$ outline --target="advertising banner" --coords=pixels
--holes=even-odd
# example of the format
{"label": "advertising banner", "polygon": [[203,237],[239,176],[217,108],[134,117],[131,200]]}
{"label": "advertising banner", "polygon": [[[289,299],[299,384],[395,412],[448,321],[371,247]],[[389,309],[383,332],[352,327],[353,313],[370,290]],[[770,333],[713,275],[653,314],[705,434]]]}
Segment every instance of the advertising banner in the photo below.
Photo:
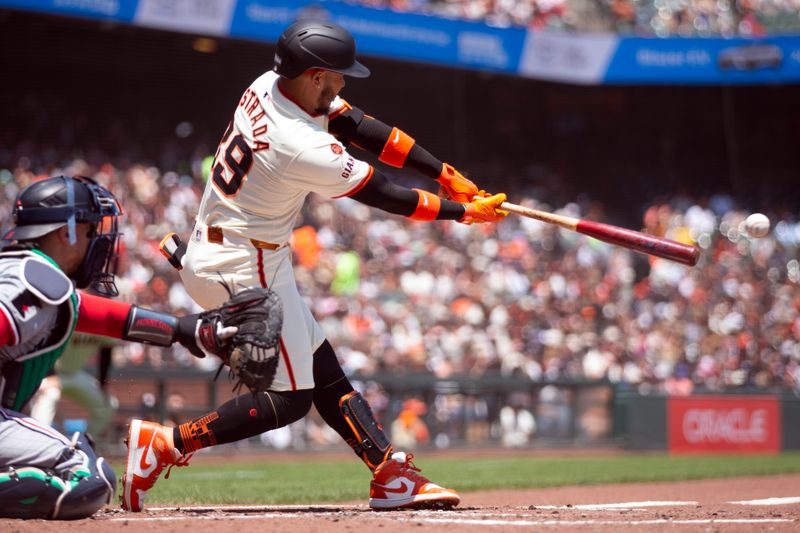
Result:
{"label": "advertising banner", "polygon": [[751,84],[800,81],[800,37],[770,37],[757,40],[736,38],[732,39],[716,38],[622,38],[609,63],[604,80],[606,84],[658,84],[673,83],[696,84]]}
{"label": "advertising banner", "polygon": [[780,402],[776,397],[758,396],[691,396],[687,397],[669,398],[667,402],[668,448],[670,453],[710,453],[719,452],[778,453],[781,446],[781,425]]}
{"label": "advertising banner", "polygon": [[210,35],[227,36],[229,31],[233,9],[237,0],[216,0],[212,2],[205,0],[140,0],[134,20],[135,24],[144,26],[177,31]]}
{"label": "advertising banner", "polygon": [[518,73],[526,77],[579,84],[599,84],[603,82],[608,65],[618,44],[618,38],[610,34],[593,34],[577,35],[573,33],[553,32],[529,32],[523,50]]}
{"label": "advertising banner", "polygon": [[565,83],[591,85],[761,84],[780,83],[800,83],[800,36],[773,36],[757,39],[711,37],[697,38],[672,37],[668,38],[624,36],[611,33],[590,33],[528,30],[524,28],[498,28],[479,22],[464,21],[363,6],[340,1],[310,0],[0,0],[0,6],[67,16],[87,17],[175,31],[245,39],[275,43],[283,29],[296,20],[307,19],[330,21],[347,28],[357,38],[358,54],[458,68],[474,69]]}
{"label": "advertising banner", "polygon": [[237,4],[231,27],[231,36],[261,40],[276,41],[282,30],[296,20],[307,19],[331,21],[348,29],[356,39],[359,53],[381,57],[511,73],[516,73],[526,31],[518,28],[493,28],[481,23],[458,21],[381,9],[368,8],[341,2],[301,2],[282,0],[240,0]]}
{"label": "advertising banner", "polygon": [[123,22],[132,22],[139,0],[0,0],[0,7],[8,7],[48,13],[65,16],[83,17],[112,20]]}

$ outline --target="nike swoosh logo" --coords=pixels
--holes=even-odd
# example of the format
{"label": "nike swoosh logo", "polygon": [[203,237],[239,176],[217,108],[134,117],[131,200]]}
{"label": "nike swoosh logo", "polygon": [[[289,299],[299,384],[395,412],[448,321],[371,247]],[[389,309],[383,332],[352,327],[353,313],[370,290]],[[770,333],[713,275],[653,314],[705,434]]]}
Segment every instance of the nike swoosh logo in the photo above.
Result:
{"label": "nike swoosh logo", "polygon": [[399,139],[399,131],[397,131],[394,138],[392,142],[395,144],[398,143]]}
{"label": "nike swoosh logo", "polygon": [[414,484],[404,478],[397,478],[388,484],[383,485],[379,485],[386,493],[395,494],[401,497],[410,497],[413,491]]}
{"label": "nike swoosh logo", "polygon": [[156,459],[152,447],[154,441],[156,436],[156,431],[153,431],[149,444],[143,449],[147,451],[141,456],[139,467],[139,472],[136,473],[141,477],[147,477],[154,468],[156,464]]}

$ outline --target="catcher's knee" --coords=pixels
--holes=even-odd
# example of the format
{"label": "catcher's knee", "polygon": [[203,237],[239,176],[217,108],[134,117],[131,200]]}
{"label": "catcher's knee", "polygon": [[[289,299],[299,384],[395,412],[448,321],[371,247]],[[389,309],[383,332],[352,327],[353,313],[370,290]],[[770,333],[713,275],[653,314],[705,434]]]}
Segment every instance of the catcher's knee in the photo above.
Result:
{"label": "catcher's knee", "polygon": [[80,464],[73,467],[65,474],[67,490],[59,496],[51,518],[66,520],[85,518],[91,516],[105,505],[111,502],[115,493],[116,477],[112,469],[103,458],[96,455],[92,445],[85,434],[76,434],[73,440],[74,447],[71,452],[80,459]]}
{"label": "catcher's knee", "polygon": [[101,458],[98,467],[94,474],[80,479],[72,486],[70,491],[61,497],[55,514],[53,518],[65,520],[79,519],[90,517],[104,506],[109,503],[114,493],[113,488],[109,486],[109,480],[116,481],[113,471]]}
{"label": "catcher's knee", "polygon": [[392,452],[392,446],[384,432],[382,426],[376,419],[368,403],[357,391],[351,391],[339,399],[339,406],[342,414],[352,432],[352,437],[346,439],[357,455],[373,470],[390,456]]}

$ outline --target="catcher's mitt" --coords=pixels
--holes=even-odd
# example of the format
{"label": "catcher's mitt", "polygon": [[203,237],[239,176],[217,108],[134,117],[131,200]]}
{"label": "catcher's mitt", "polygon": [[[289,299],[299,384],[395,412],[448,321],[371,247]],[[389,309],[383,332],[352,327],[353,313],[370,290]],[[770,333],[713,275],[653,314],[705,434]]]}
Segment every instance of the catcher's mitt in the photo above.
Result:
{"label": "catcher's mitt", "polygon": [[221,346],[220,355],[229,366],[236,384],[234,391],[240,389],[242,385],[247,386],[253,393],[265,391],[272,385],[278,363],[280,337],[283,320],[282,304],[277,294],[270,289],[250,288],[234,294],[220,307],[201,314],[201,331],[217,331],[219,323],[225,328],[237,327],[236,333],[224,340]]}

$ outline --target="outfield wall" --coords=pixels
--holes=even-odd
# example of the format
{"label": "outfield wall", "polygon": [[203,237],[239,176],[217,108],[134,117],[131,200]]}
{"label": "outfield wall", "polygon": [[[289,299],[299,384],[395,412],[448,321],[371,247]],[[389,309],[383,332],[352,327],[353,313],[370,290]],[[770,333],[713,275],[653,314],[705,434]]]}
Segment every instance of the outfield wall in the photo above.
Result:
{"label": "outfield wall", "polygon": [[800,398],[790,395],[766,394],[695,394],[690,396],[672,397],[657,395],[644,396],[638,393],[620,392],[615,395],[614,435],[627,447],[635,449],[659,449],[678,454],[707,453],[777,453],[783,450],[800,449]]}
{"label": "outfield wall", "polygon": [[[394,421],[404,418],[409,399],[425,406],[425,412],[418,414],[431,437],[415,447],[479,447],[483,446],[530,447],[600,447],[619,446],[630,449],[663,450],[672,453],[773,453],[800,448],[800,398],[787,394],[699,394],[677,397],[628,391],[606,381],[573,381],[535,382],[525,378],[487,375],[474,379],[464,375],[441,379],[430,374],[378,375],[350,377],[356,388],[364,392],[387,431],[391,433]],[[109,391],[120,400],[120,409],[115,418],[115,430],[104,439],[113,441],[123,434],[128,419],[138,417],[173,424],[205,414],[233,397],[225,372],[214,382],[214,372],[174,369],[164,370],[130,367],[113,371]],[[86,412],[67,401],[59,409],[55,427],[86,417]],[[535,430],[524,435],[525,418],[535,420]],[[301,439],[296,444],[306,449],[324,445]],[[309,426],[322,423],[312,411]],[[516,418],[509,427],[509,417]]]}

